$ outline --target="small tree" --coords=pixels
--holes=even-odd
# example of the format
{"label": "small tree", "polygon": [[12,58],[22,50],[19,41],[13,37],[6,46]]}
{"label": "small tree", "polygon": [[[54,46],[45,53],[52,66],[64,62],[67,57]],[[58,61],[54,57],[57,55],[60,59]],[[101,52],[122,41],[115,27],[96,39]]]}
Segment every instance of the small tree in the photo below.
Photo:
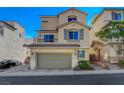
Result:
{"label": "small tree", "polygon": [[98,37],[101,41],[105,41],[106,45],[110,45],[114,50],[116,52],[117,58],[117,62],[118,60],[118,58],[120,54],[124,52],[123,48],[124,44],[122,41],[123,39],[124,41],[124,22],[109,22],[111,23],[107,26],[101,29],[101,31],[100,31],[95,34],[97,38]]}

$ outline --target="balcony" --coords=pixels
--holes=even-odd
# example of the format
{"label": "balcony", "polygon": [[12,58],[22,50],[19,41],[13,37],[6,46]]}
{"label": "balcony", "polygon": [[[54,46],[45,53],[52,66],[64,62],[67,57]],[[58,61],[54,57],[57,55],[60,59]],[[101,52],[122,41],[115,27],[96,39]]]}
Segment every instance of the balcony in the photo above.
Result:
{"label": "balcony", "polygon": [[58,39],[48,39],[36,38],[35,41],[35,43],[57,43],[58,41]]}

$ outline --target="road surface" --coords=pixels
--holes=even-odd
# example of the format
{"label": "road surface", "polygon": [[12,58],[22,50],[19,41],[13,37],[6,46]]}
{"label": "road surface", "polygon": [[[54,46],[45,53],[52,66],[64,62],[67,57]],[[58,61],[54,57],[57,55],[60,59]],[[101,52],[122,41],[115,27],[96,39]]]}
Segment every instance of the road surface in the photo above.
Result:
{"label": "road surface", "polygon": [[120,74],[104,74],[88,75],[64,75],[48,76],[0,76],[0,84],[3,85],[123,85],[124,83],[124,74],[122,73]]}

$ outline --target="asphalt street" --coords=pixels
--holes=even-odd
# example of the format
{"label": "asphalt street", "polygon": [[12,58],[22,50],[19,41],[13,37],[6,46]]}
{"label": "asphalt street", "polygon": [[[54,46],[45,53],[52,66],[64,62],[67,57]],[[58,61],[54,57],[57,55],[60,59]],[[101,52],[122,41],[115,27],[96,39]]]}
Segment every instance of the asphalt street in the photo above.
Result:
{"label": "asphalt street", "polygon": [[124,74],[97,74],[95,75],[64,75],[48,76],[0,76],[0,84],[3,85],[123,85],[124,83]]}

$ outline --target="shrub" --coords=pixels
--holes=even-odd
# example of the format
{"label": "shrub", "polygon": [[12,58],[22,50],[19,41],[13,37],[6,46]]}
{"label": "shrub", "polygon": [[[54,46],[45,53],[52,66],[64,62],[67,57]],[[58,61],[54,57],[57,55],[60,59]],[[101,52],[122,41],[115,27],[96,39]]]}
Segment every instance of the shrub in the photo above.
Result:
{"label": "shrub", "polygon": [[119,60],[117,64],[120,66],[124,67],[124,60]]}
{"label": "shrub", "polygon": [[81,61],[79,61],[79,65],[78,65],[80,69],[84,69],[88,70],[92,69],[90,62],[91,61],[83,60]]}

